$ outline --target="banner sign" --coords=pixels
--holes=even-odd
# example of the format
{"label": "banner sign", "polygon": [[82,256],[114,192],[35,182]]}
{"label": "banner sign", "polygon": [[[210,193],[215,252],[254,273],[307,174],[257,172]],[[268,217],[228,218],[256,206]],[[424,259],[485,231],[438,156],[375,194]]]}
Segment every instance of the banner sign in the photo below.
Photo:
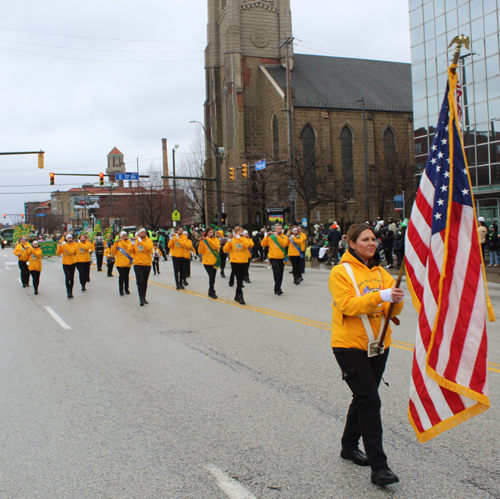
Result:
{"label": "banner sign", "polygon": [[42,256],[48,257],[55,256],[56,256],[57,242],[41,242],[40,241],[39,246],[42,250]]}

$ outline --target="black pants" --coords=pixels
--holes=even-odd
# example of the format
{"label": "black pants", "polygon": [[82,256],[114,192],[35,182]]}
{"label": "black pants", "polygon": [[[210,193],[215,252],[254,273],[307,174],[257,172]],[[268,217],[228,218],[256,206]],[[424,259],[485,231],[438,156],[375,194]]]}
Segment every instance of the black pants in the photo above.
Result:
{"label": "black pants", "polygon": [[140,300],[142,300],[146,298],[148,280],[151,269],[151,266],[147,265],[148,266],[138,265],[134,265],[134,269],[136,277],[138,292]]}
{"label": "black pants", "polygon": [[191,276],[191,263],[190,258],[184,258],[184,279]]}
{"label": "black pants", "polygon": [[119,290],[120,294],[123,294],[124,290],[128,292],[129,290],[129,281],[130,267],[118,267],[117,265],[117,269],[119,274]]}
{"label": "black pants", "polygon": [[249,261],[244,265],[246,265],[244,278],[249,280],[249,273],[250,261]]}
{"label": "black pants", "polygon": [[159,248],[163,257],[163,260],[166,261],[167,261],[166,252],[164,247],[162,246],[164,245],[159,244]]}
{"label": "black pants", "polygon": [[305,255],[305,251],[304,249],[303,255],[304,255],[300,262],[300,268],[301,278],[305,271],[305,264],[306,260]]}
{"label": "black pants", "polygon": [[213,265],[204,265],[206,271],[209,277],[209,294],[215,293],[215,288],[214,290],[216,276],[217,272],[217,268],[216,270]]}
{"label": "black pants", "polygon": [[220,268],[221,274],[224,273],[224,270],[226,266],[227,255],[228,254],[222,251],[219,251],[220,259],[221,263],[220,264]]}
{"label": "black pants", "polygon": [[114,260],[113,260],[110,262],[108,258],[107,265],[107,276],[112,276],[113,274]]}
{"label": "black pants", "polygon": [[272,267],[274,279],[275,284],[274,291],[277,292],[281,291],[282,284],[284,271],[284,259],[269,259]]}
{"label": "black pants", "polygon": [[89,280],[90,274],[90,262],[77,262],[76,265],[79,275],[79,280],[83,290],[84,287],[85,289],[86,284]]}
{"label": "black pants", "polygon": [[236,295],[242,295],[243,293],[242,288],[243,290],[243,278],[245,277],[246,269],[246,263],[235,263],[231,262],[232,274],[234,274],[234,276],[236,280],[237,285],[236,290]]}
{"label": "black pants", "polygon": [[29,285],[29,277],[30,275],[28,267],[28,262],[19,260],[18,264],[20,271],[20,278],[23,286],[25,286]]}
{"label": "black pants", "polygon": [[177,287],[183,284],[184,278],[184,258],[180,257],[182,258],[172,256],[173,268],[174,272],[175,282]]}
{"label": "black pants", "polygon": [[152,262],[152,267],[155,275],[160,273],[159,266],[159,259],[153,259]]}
{"label": "black pants", "polygon": [[299,256],[289,256],[290,260],[292,264],[292,269],[294,280],[294,282],[298,282],[301,277],[301,262],[302,258]]}
{"label": "black pants", "polygon": [[28,272],[31,274],[34,291],[37,292],[38,290],[40,278],[40,271],[39,271],[32,270]]}
{"label": "black pants", "polygon": [[378,392],[378,388],[386,365],[389,349],[381,355],[369,358],[366,351],[355,349],[348,349],[334,348],[334,354],[342,371],[342,377],[347,383],[353,394],[353,398],[348,411],[342,441],[342,448],[349,451],[358,449],[359,440],[362,436],[366,453],[371,467],[375,469],[387,466],[387,458],[383,450],[382,441],[381,402]]}
{"label": "black pants", "polygon": [[97,271],[102,271],[103,255],[103,253],[96,253],[96,257]]}
{"label": "black pants", "polygon": [[390,247],[384,247],[384,251],[385,259],[387,263],[387,265],[391,265],[392,267],[393,263],[392,246]]}
{"label": "black pants", "polygon": [[67,265],[63,264],[63,270],[65,275],[65,279],[66,287],[68,295],[72,294],[74,283],[74,276],[75,272],[76,264]]}
{"label": "black pants", "polygon": [[401,265],[404,254],[404,251],[395,251],[395,254],[397,258],[397,267],[399,268]]}

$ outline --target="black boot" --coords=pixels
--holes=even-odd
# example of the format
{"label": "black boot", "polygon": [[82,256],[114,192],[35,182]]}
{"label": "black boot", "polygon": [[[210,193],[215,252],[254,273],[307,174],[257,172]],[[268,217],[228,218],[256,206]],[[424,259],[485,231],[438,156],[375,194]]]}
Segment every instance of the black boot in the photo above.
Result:
{"label": "black boot", "polygon": [[241,305],[245,305],[245,300],[244,302],[243,294],[240,294],[239,296],[238,303]]}
{"label": "black boot", "polygon": [[390,468],[386,466],[387,467],[376,469],[372,469],[371,476],[371,482],[378,485],[383,486],[399,482],[399,478],[394,474]]}
{"label": "black boot", "polygon": [[125,294],[129,295],[130,293],[129,289],[125,289]]}
{"label": "black boot", "polygon": [[183,284],[184,286],[188,286],[189,284],[186,279],[185,281],[184,279]]}
{"label": "black boot", "polygon": [[236,293],[234,299],[234,301],[239,302],[239,295],[240,294]]}

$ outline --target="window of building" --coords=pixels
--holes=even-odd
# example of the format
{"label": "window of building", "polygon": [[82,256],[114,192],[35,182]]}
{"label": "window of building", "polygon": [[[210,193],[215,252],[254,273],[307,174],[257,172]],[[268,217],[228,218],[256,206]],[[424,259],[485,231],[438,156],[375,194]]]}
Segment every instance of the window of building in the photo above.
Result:
{"label": "window of building", "polygon": [[342,176],[344,195],[348,200],[354,196],[354,183],[353,160],[353,138],[351,130],[346,125],[341,132],[341,148],[342,170]]}
{"label": "window of building", "polygon": [[385,163],[388,164],[394,161],[395,157],[395,148],[394,139],[395,139],[393,131],[388,127],[384,133],[383,141],[384,139],[384,155]]}
{"label": "window of building", "polygon": [[274,114],[273,118],[273,122],[272,126],[273,130],[273,157],[274,161],[278,161],[280,159],[279,134],[279,123],[276,114]]}
{"label": "window of building", "polygon": [[309,125],[307,125],[302,134],[303,144],[303,153],[304,157],[303,164],[303,180],[305,189],[309,196],[314,196],[316,189],[316,137],[313,128]]}

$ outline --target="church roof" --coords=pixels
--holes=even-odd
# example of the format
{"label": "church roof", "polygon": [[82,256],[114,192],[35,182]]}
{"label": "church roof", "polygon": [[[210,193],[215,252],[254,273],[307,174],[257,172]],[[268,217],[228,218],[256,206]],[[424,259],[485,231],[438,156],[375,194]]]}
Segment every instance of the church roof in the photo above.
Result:
{"label": "church roof", "polygon": [[[292,75],[292,85],[295,90],[295,107],[334,109],[362,109],[362,103],[357,100],[364,97],[366,110],[412,112],[411,64],[372,60],[320,56],[301,54],[294,54],[294,67]],[[281,89],[286,90],[286,73],[284,68],[267,66],[266,69]]]}
{"label": "church roof", "polygon": [[112,151],[108,154],[108,156],[113,155],[122,155],[123,157],[123,153],[119,151],[115,146]]}

